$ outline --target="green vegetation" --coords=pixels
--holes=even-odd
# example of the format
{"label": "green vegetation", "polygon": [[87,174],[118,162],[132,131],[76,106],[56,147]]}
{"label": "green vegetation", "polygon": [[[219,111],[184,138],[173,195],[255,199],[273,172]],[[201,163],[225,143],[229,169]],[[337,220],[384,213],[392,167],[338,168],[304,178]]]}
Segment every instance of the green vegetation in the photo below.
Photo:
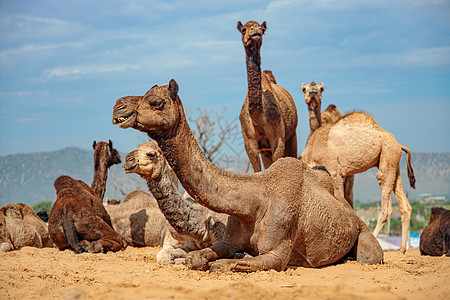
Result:
{"label": "green vegetation", "polygon": [[[423,199],[409,201],[412,208],[412,210],[410,225],[410,231],[415,232],[421,232],[428,224],[430,216],[431,207],[442,207],[446,209],[450,209],[450,200],[448,199],[437,200]],[[378,216],[380,203],[378,202],[360,202],[357,198],[354,202],[354,206],[355,210],[360,212],[360,214],[368,215],[368,211],[372,212],[372,217],[368,219],[368,225],[371,230],[375,228]],[[391,217],[389,221],[390,231],[390,235],[401,235],[401,217]],[[393,215],[398,215],[399,208],[397,203],[393,203]],[[388,229],[387,223],[382,229],[382,233],[386,233]]]}
{"label": "green vegetation", "polygon": [[40,201],[35,203],[32,207],[33,209],[36,213],[40,211],[45,211],[49,213],[50,212],[53,205],[53,201],[49,200],[47,201]]}

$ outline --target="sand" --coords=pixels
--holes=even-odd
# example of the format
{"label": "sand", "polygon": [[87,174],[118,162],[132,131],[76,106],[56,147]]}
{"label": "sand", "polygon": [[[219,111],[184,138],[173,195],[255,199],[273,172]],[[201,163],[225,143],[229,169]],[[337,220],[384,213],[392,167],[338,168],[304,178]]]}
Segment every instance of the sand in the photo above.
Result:
{"label": "sand", "polygon": [[405,255],[395,252],[385,252],[385,264],[372,266],[351,262],[314,269],[302,268],[289,268],[284,272],[268,271],[247,274],[235,273],[212,273],[191,270],[183,265],[157,265],[155,255],[161,249],[156,247],[138,248],[130,247],[123,251],[100,254],[85,253],[77,255],[68,250],[62,251],[52,248],[39,249],[30,247],[26,247],[20,250],[0,254],[0,299],[37,299],[41,298],[72,299],[273,299],[416,299],[450,299],[450,257],[439,257],[421,256],[417,248],[409,249]]}

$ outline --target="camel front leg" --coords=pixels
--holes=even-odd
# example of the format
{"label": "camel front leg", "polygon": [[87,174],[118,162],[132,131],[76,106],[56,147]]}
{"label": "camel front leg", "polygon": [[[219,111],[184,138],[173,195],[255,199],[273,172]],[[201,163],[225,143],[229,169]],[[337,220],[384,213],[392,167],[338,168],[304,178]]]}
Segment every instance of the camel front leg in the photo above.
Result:
{"label": "camel front leg", "polygon": [[248,273],[258,271],[265,271],[273,269],[277,271],[281,271],[285,269],[286,266],[281,259],[272,253],[268,253],[254,257],[239,259],[221,259],[217,261],[210,263],[210,272],[224,272],[228,271],[237,272],[244,272]]}
{"label": "camel front leg", "polygon": [[204,271],[210,269],[210,262],[221,258],[233,256],[236,251],[232,249],[231,245],[223,241],[220,241],[212,246],[207,248],[190,252],[186,256],[186,264],[189,265],[191,269]]}

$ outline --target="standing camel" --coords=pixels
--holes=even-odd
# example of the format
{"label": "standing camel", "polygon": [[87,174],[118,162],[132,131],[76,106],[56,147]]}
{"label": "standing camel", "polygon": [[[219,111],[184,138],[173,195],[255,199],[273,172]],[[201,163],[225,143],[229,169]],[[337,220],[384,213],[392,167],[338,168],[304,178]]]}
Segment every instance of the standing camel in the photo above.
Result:
{"label": "standing camel", "polygon": [[[307,140],[307,144],[311,136],[316,130],[322,126],[333,124],[343,117],[335,105],[329,105],[325,111],[321,112],[322,96],[324,89],[324,83],[318,84],[313,81],[306,85],[302,83],[302,90],[305,96],[305,102],[308,107],[309,120],[310,128],[310,133]],[[351,175],[344,178],[344,196],[348,203],[353,207],[353,193],[354,175]]]}
{"label": "standing camel", "polygon": [[[113,109],[112,122],[122,128],[133,128],[145,133],[157,142],[169,164],[188,193],[200,204],[214,211],[230,215],[223,240],[207,248],[188,253],[186,260],[193,269],[249,272],[273,269],[280,271],[285,269],[287,265],[310,267],[316,267],[334,263],[350,255],[355,255],[358,261],[374,264],[383,262],[383,253],[379,244],[368,228],[345,201],[338,200],[333,195],[331,178],[327,172],[310,168],[299,159],[290,157],[279,159],[267,169],[261,172],[246,174],[233,173],[219,168],[207,159],[201,151],[187,122],[181,101],[178,95],[178,84],[172,79],[167,86],[153,86],[144,96],[129,96],[118,99]],[[245,252],[252,256],[241,259],[226,259],[239,252]]]}
{"label": "standing camel", "polygon": [[353,112],[344,116],[337,122],[329,126],[323,126],[319,128],[311,135],[303,152],[300,157],[308,166],[325,166],[333,178],[334,194],[337,198],[345,199],[343,187],[344,179],[349,176],[363,172],[373,167],[378,167],[377,178],[382,191],[382,206],[376,227],[373,233],[376,238],[392,212],[392,192],[394,192],[400,209],[402,222],[402,240],[400,251],[405,253],[409,227],[410,217],[412,209],[409,203],[403,188],[400,173],[399,164],[403,149],[407,154],[407,167],[409,180],[411,187],[415,188],[415,178],[411,163],[411,152],[407,147],[400,144],[391,133],[381,128],[371,116],[361,112]]}
{"label": "standing camel", "polygon": [[261,72],[261,58],[260,51],[262,43],[262,37],[266,29],[266,21],[260,25],[254,21],[249,21],[244,25],[239,21],[236,28],[241,32],[246,56],[248,90],[240,115],[240,119],[245,148],[251,164],[255,172],[261,171],[261,158],[265,169],[279,158],[288,156],[293,157],[297,157],[297,144],[296,129],[298,120],[296,107],[293,99],[286,89],[276,84],[276,80],[271,71],[267,71]]}

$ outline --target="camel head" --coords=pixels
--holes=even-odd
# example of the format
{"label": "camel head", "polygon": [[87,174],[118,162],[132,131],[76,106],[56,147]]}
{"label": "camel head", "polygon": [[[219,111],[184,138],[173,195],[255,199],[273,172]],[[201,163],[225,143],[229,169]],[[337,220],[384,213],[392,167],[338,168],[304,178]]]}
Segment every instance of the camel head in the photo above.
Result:
{"label": "camel head", "polygon": [[112,123],[122,128],[127,128],[131,127],[137,130],[147,133],[161,133],[166,132],[175,126],[179,119],[179,109],[181,102],[178,96],[178,85],[174,79],[171,79],[168,85],[162,86],[155,85],[143,96],[129,96],[118,99],[113,109],[112,119]]}
{"label": "camel head", "polygon": [[335,123],[342,118],[342,116],[340,112],[334,104],[330,104],[321,114],[321,117],[322,125],[333,124]]}
{"label": "camel head", "polygon": [[305,101],[308,106],[308,108],[314,110],[318,108],[320,108],[321,104],[322,93],[324,90],[324,86],[322,82],[319,86],[319,84],[312,82],[306,85],[303,82],[302,87],[302,91],[304,92],[305,96]]}
{"label": "camel head", "polygon": [[164,169],[165,159],[161,150],[156,142],[152,140],[152,142],[143,143],[135,150],[127,154],[123,166],[125,173],[135,173],[139,175],[145,179],[154,180],[161,176]]}
{"label": "camel head", "polygon": [[94,156],[95,164],[99,164],[101,160],[106,160],[106,165],[109,167],[115,164],[119,164],[121,163],[121,159],[120,155],[117,150],[114,147],[110,139],[108,143],[101,141],[97,143],[96,141],[93,142]]}
{"label": "camel head", "polygon": [[249,21],[244,25],[239,21],[238,20],[237,27],[238,31],[240,31],[242,35],[242,41],[245,48],[250,48],[248,47],[254,46],[259,49],[261,47],[262,43],[262,37],[267,28],[266,26],[266,22],[265,21],[260,25],[258,22],[254,21]]}

